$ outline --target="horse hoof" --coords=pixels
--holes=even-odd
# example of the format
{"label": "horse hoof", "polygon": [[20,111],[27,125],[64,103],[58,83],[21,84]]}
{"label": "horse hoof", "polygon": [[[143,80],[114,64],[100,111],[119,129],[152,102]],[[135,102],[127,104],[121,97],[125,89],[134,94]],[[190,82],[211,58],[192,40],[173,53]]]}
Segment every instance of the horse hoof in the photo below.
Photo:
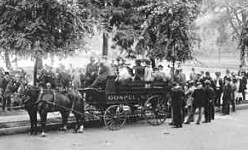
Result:
{"label": "horse hoof", "polygon": [[81,126],[78,132],[81,133],[83,133],[84,129],[84,126]]}
{"label": "horse hoof", "polygon": [[45,135],[44,131],[41,135],[41,137],[46,137],[46,133]]}
{"label": "horse hoof", "polygon": [[67,131],[67,127],[62,127],[58,130],[63,131]]}
{"label": "horse hoof", "polygon": [[78,133],[82,133],[84,132],[79,130]]}
{"label": "horse hoof", "polygon": [[75,129],[73,131],[74,134],[78,133],[78,131],[79,130]]}

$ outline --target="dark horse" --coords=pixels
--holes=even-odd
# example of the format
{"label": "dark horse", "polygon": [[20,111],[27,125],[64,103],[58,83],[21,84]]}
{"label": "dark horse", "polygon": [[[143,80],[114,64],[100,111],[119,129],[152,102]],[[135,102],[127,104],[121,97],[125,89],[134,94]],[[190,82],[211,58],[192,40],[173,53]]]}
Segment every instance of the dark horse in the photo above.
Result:
{"label": "dark horse", "polygon": [[31,136],[32,134],[36,135],[37,133],[37,112],[39,112],[41,123],[41,135],[45,137],[45,129],[47,117],[47,114],[50,112],[60,111],[62,118],[62,129],[66,131],[67,120],[69,116],[70,112],[72,112],[76,118],[77,122],[75,126],[75,132],[83,132],[84,110],[84,104],[81,95],[76,91],[70,91],[65,94],[61,94],[63,93],[57,91],[51,92],[41,92],[41,89],[37,87],[33,86],[22,85],[20,88],[20,95],[22,95],[23,103],[29,115],[31,124]]}

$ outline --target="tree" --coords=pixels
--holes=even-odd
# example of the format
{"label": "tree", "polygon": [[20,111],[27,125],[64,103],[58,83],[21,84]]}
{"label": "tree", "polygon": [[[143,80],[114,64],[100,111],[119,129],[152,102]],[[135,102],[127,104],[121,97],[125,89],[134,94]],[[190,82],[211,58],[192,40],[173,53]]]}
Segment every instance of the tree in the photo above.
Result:
{"label": "tree", "polygon": [[67,3],[61,2],[61,3],[55,0],[2,0],[0,3],[0,46],[6,50],[11,53],[15,53],[20,56],[25,57],[29,56],[36,59],[35,67],[34,72],[34,84],[36,84],[37,64],[38,64],[37,60],[42,56],[45,56],[50,53],[59,54],[67,54],[79,49],[83,49],[85,45],[84,38],[89,35],[93,33],[92,29],[94,24],[92,11],[93,7],[86,7],[88,2],[86,1],[80,5],[68,5]]}
{"label": "tree", "polygon": [[[191,33],[192,31],[193,23],[199,13],[196,1],[181,1],[171,2],[163,0],[157,0],[151,1],[147,0],[140,4],[140,3],[131,9],[128,19],[121,24],[114,39],[117,45],[127,50],[131,53],[137,54],[146,52],[148,57],[149,56],[154,58],[165,59],[172,62],[174,65],[176,61],[184,61],[193,58],[191,54],[192,50],[191,45],[193,37]],[[135,43],[135,48],[131,48]]]}
{"label": "tree", "polygon": [[248,2],[244,0],[240,0],[236,1],[226,1],[225,5],[222,7],[225,7],[227,11],[229,17],[229,21],[233,30],[233,34],[234,38],[238,40],[239,44],[240,53],[240,57],[241,65],[245,65],[245,50],[248,45],[248,37],[247,33],[248,21]]}
{"label": "tree", "polygon": [[132,28],[133,27],[129,24],[135,23],[137,22],[129,22],[134,20],[134,16],[135,12],[138,12],[134,9],[138,6],[140,6],[147,0],[91,0],[92,4],[98,8],[99,12],[99,17],[101,21],[101,26],[100,28],[103,33],[103,55],[107,55],[108,51],[108,39],[110,34],[114,34],[114,36],[113,40],[116,41],[120,41],[115,37],[116,31],[121,31],[119,30],[125,26],[125,27],[129,33],[133,31]]}

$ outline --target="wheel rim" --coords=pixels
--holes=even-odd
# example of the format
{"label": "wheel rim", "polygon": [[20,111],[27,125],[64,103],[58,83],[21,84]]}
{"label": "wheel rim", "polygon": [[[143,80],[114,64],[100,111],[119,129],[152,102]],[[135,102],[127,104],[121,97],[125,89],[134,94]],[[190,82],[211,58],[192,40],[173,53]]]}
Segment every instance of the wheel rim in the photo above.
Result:
{"label": "wheel rim", "polygon": [[119,129],[125,124],[126,120],[126,116],[125,112],[121,106],[117,105],[112,105],[114,106],[111,106],[105,111],[104,116],[104,122],[106,127],[111,130],[117,130]]}
{"label": "wheel rim", "polygon": [[145,108],[144,113],[148,123],[152,125],[159,125],[163,123],[166,119],[168,115],[168,107],[167,102],[163,97],[159,96],[152,96],[154,97],[149,98],[145,104]]}

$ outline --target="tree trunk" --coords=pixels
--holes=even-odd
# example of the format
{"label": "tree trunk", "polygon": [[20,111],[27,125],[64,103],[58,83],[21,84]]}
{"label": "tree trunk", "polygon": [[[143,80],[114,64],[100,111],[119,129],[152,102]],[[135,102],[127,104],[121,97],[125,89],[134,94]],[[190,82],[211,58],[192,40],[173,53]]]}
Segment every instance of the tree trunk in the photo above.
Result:
{"label": "tree trunk", "polygon": [[241,64],[239,65],[245,66],[245,48],[243,45],[240,50],[240,62]]}
{"label": "tree trunk", "polygon": [[8,50],[5,50],[4,53],[5,60],[6,68],[9,69],[11,68],[11,65],[10,58]]}
{"label": "tree trunk", "polygon": [[175,75],[175,60],[173,60],[172,73],[172,80],[174,83]]}
{"label": "tree trunk", "polygon": [[108,36],[106,32],[103,32],[103,43],[102,52],[102,56],[108,56]]}
{"label": "tree trunk", "polygon": [[37,84],[37,78],[38,70],[42,69],[43,67],[43,62],[41,58],[37,55],[35,59],[34,69],[33,76],[33,85],[36,86]]}
{"label": "tree trunk", "polygon": [[36,56],[35,61],[34,67],[33,80],[33,85],[36,86],[37,84],[37,80],[38,66],[38,56]]}

